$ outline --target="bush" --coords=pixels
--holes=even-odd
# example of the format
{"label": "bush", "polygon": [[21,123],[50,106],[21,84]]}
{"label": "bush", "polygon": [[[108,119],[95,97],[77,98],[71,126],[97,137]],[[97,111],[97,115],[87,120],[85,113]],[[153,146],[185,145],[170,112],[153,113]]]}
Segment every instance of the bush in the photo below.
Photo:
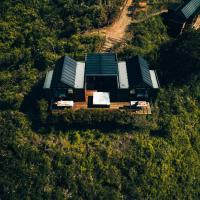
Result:
{"label": "bush", "polygon": [[82,128],[80,127],[106,128],[111,129],[120,128],[133,127],[137,129],[142,127],[144,128],[149,127],[149,123],[146,118],[146,116],[138,115],[133,114],[131,111],[111,110],[100,109],[82,110],[73,111],[73,110],[68,109],[61,113],[59,113],[55,112],[48,116],[47,123],[60,128],[65,129],[71,127],[77,127]]}

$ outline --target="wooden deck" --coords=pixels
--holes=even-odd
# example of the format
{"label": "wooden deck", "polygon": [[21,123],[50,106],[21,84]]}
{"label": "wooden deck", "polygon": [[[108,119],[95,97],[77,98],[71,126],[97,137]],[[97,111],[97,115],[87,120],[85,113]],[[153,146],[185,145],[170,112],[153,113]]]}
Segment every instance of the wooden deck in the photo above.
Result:
{"label": "wooden deck", "polygon": [[[111,102],[109,108],[102,108],[105,109],[113,110],[117,109],[122,110],[127,109],[131,111],[135,114],[145,114],[143,115],[151,114],[151,110],[149,102],[147,102],[147,106],[142,108],[141,110],[137,110],[137,111],[133,109],[130,109],[130,102]],[[82,102],[74,102],[74,105],[72,109],[74,110],[85,109],[93,109],[95,108],[91,108],[89,105],[88,99],[93,96],[93,92],[96,92],[96,90],[87,90],[85,96],[86,101]]]}
{"label": "wooden deck", "polygon": [[97,92],[97,90],[86,90],[85,93],[85,100],[87,101],[81,102],[74,102],[73,110],[74,108],[74,110],[83,109],[88,109],[89,108],[88,103],[89,96],[90,97],[92,97],[94,92]]}
{"label": "wooden deck", "polygon": [[[143,115],[151,114],[151,110],[149,102],[147,107],[143,107],[141,110],[137,110],[137,111],[133,109],[130,108],[130,102],[111,102],[110,107],[108,108],[102,108],[100,109],[111,110],[122,110],[129,109],[127,110],[131,111],[135,114],[145,114]],[[72,109],[74,110],[85,109],[96,109],[94,108],[89,108],[86,102],[74,102],[74,105]]]}

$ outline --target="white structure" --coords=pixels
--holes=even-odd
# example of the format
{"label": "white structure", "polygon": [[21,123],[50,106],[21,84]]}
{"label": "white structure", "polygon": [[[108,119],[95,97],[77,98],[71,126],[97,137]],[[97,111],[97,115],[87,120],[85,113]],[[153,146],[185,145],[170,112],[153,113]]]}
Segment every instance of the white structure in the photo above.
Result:
{"label": "white structure", "polygon": [[129,87],[128,78],[127,69],[126,62],[124,61],[120,61],[122,62],[118,62],[118,66],[119,78],[119,88],[122,89],[128,89]]}
{"label": "white structure", "polygon": [[155,70],[149,70],[152,83],[152,87],[155,89],[158,89],[159,88],[158,81]]}
{"label": "white structure", "polygon": [[59,107],[73,107],[74,103],[73,101],[69,101],[59,100],[61,101],[57,101],[55,104]]}
{"label": "white structure", "polygon": [[51,83],[53,75],[53,70],[51,70],[47,72],[44,84],[43,88],[46,89],[50,89],[51,85]]}
{"label": "white structure", "polygon": [[147,107],[148,105],[149,104],[145,101],[131,101],[130,104],[131,106],[142,107]]}
{"label": "white structure", "polygon": [[109,106],[110,104],[110,99],[109,92],[94,92],[93,95],[93,105],[104,105]]}

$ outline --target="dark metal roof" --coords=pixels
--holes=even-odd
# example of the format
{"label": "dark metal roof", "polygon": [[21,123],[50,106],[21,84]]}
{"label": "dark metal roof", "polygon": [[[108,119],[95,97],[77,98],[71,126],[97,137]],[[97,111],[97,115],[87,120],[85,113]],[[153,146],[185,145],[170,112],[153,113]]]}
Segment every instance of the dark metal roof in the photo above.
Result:
{"label": "dark metal roof", "polygon": [[60,59],[56,61],[53,75],[51,83],[51,88],[60,87],[66,87],[66,85],[60,82],[60,81],[62,70],[64,59],[64,57],[60,58]]}
{"label": "dark metal roof", "polygon": [[131,59],[126,61],[128,77],[129,87],[131,89],[133,88],[142,87],[146,86],[143,82],[142,78],[139,64],[138,60],[138,56],[135,57]]}
{"label": "dark metal roof", "polygon": [[61,82],[62,82],[68,85],[69,86],[74,87],[75,85],[76,68],[77,63],[76,62],[76,61],[67,56],[65,56],[62,69],[61,76]]}
{"label": "dark metal roof", "polygon": [[117,57],[115,53],[94,53],[92,54],[88,54],[86,57],[86,76],[89,75],[113,75],[117,76],[118,74],[118,68]]}
{"label": "dark metal roof", "polygon": [[142,78],[142,79],[144,82],[145,83],[151,87],[153,87],[153,84],[151,78],[149,69],[149,65],[145,59],[139,56],[138,59],[138,60],[140,67]]}
{"label": "dark metal roof", "polygon": [[69,87],[74,88],[83,88],[84,86],[84,77],[85,67],[84,63],[77,62],[71,58],[67,56],[65,56],[63,57],[57,61],[55,67],[51,84],[51,87],[55,88],[58,87],[65,88]]}
{"label": "dark metal roof", "polygon": [[184,22],[190,18],[197,16],[200,12],[200,0],[186,0],[188,1],[184,1],[181,5],[180,3],[177,7],[176,5],[176,9],[168,9],[171,11],[173,12],[169,12],[169,17],[172,18],[173,21],[178,22],[184,23]]}
{"label": "dark metal roof", "polygon": [[196,13],[196,12],[200,7],[200,0],[192,0],[188,1],[182,8],[181,11],[185,18],[187,19],[195,13]]}
{"label": "dark metal roof", "polygon": [[[137,56],[132,59],[128,61],[127,62],[127,69],[128,75],[129,87],[130,89],[135,88],[156,88],[155,84],[156,86],[158,80],[154,78],[151,74],[151,70],[149,70],[149,65],[147,61],[143,58],[141,56]],[[155,83],[156,81],[156,85]]]}

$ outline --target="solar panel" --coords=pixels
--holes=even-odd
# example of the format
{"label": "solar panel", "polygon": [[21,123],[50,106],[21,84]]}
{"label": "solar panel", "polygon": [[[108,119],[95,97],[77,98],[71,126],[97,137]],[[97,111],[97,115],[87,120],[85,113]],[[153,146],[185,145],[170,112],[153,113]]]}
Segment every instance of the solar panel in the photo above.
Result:
{"label": "solar panel", "polygon": [[188,4],[183,7],[182,10],[181,10],[184,15],[187,19],[200,7],[200,0],[191,0]]}

